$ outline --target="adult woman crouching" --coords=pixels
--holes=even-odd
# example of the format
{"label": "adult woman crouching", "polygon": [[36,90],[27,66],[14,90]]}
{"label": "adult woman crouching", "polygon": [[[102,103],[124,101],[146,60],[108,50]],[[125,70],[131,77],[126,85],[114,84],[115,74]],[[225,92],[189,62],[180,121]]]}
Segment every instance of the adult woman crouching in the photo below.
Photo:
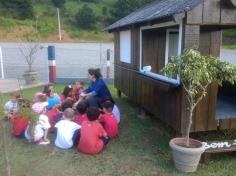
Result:
{"label": "adult woman crouching", "polygon": [[102,78],[102,76],[99,69],[90,68],[89,70],[88,68],[88,78],[91,82],[91,83],[87,89],[80,95],[84,98],[85,98],[89,106],[99,107],[99,104],[102,99],[109,97],[111,97],[110,91],[109,90],[107,86]]}

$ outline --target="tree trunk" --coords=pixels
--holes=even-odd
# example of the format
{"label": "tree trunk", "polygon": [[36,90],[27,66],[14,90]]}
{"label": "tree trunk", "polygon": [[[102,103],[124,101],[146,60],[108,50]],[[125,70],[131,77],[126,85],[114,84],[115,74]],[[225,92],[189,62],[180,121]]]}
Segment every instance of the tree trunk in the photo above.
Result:
{"label": "tree trunk", "polygon": [[193,106],[191,105],[189,113],[188,121],[186,131],[186,138],[185,145],[188,146],[189,146],[189,137],[192,124],[193,109]]}

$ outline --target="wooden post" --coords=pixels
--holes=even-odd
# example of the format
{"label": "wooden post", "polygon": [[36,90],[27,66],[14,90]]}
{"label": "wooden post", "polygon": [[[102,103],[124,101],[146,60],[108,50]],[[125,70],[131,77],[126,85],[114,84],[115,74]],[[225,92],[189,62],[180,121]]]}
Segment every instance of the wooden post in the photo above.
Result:
{"label": "wooden post", "polygon": [[117,97],[120,98],[121,98],[122,94],[122,93],[118,88],[117,91]]}

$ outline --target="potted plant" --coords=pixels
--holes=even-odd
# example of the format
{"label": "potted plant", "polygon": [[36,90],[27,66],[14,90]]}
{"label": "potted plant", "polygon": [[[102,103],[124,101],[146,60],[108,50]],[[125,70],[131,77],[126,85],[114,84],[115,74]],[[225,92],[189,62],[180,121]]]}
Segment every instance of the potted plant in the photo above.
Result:
{"label": "potted plant", "polygon": [[178,57],[172,58],[170,63],[168,63],[162,71],[165,74],[170,77],[174,77],[179,76],[182,86],[184,89],[188,103],[187,112],[188,112],[188,116],[185,127],[185,136],[181,138],[175,138],[171,140],[169,144],[172,149],[176,168],[181,171],[186,172],[192,172],[196,171],[201,155],[204,151],[204,145],[199,141],[189,138],[192,122],[193,113],[196,107],[201,100],[205,97],[207,93],[207,89],[208,85],[214,82],[222,85],[222,81],[228,81],[233,84],[235,83],[236,79],[236,66],[232,64],[224,62],[219,59],[212,56],[202,56],[199,52],[192,49],[189,49],[184,51],[182,55]]}
{"label": "potted plant", "polygon": [[25,44],[21,44],[20,51],[28,66],[28,68],[23,74],[24,80],[25,78],[25,82],[27,85],[36,84],[38,82],[37,73],[37,72],[32,69],[33,63],[35,62],[36,56],[35,56],[38,51],[42,48],[35,38],[34,36],[28,36],[27,39],[27,43]]}

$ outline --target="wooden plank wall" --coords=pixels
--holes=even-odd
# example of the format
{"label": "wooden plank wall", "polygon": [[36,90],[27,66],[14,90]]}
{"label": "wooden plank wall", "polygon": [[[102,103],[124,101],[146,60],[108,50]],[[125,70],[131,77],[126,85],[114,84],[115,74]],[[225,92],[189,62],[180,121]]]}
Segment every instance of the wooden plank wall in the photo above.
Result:
{"label": "wooden plank wall", "polygon": [[149,30],[143,32],[142,43],[142,55],[143,61],[142,65],[144,66],[151,65],[152,67],[152,71],[157,73],[158,72],[164,67],[165,63],[165,55],[166,37],[166,30],[162,28],[163,29],[159,29]]}
{"label": "wooden plank wall", "polygon": [[138,104],[146,110],[157,117],[177,131],[181,130],[180,129],[180,96],[179,89],[174,88],[170,89],[168,84],[162,83],[159,81],[146,76],[134,70],[129,69],[118,65],[116,65],[115,69],[117,74],[116,79],[117,79],[118,87],[123,93],[131,98]]}
{"label": "wooden plank wall", "polygon": [[[204,27],[204,28],[197,25],[187,25],[185,26],[184,35],[185,37],[184,48],[192,48],[197,49],[204,55],[210,55],[219,56],[220,52],[221,38],[221,31],[216,30],[212,30],[211,28]],[[217,122],[215,119],[217,96],[218,86],[215,84],[211,84],[208,88],[208,93],[207,95],[197,106],[193,116],[193,123],[191,131],[194,132],[205,131],[216,130],[217,128]],[[182,131],[183,131],[185,127],[185,122],[187,119],[188,112],[185,112],[188,104],[185,95],[183,91],[182,98],[182,107],[181,105],[182,111],[182,117],[181,115],[182,127],[181,125]]]}
{"label": "wooden plank wall", "polygon": [[131,54],[132,58],[131,64],[126,64],[119,61],[119,32],[114,32],[115,52],[115,87],[123,93],[132,99],[141,106],[145,109],[159,118],[167,124],[177,131],[179,131],[180,127],[180,96],[179,90],[172,89],[170,90],[169,84],[163,83],[157,80],[143,75],[139,73],[139,29],[132,29],[132,52]]}
{"label": "wooden plank wall", "polygon": [[187,13],[187,24],[210,25],[235,25],[236,23],[236,9],[228,6],[225,3],[221,2],[223,0],[203,0],[205,1],[194,8],[194,9],[188,12]]}
{"label": "wooden plank wall", "polygon": [[[216,112],[216,108],[218,92],[218,88],[217,84],[212,83],[208,88],[207,95],[199,104],[196,108],[195,113],[194,111],[193,123],[191,131],[193,132],[206,131],[216,130],[217,128],[217,121],[215,120]],[[194,42],[193,38],[197,38],[197,34],[196,30],[192,30],[196,28],[196,25],[186,25],[185,42],[185,48],[193,47],[196,49],[197,44],[199,40],[199,47],[198,50],[204,55],[208,55],[219,56],[220,52],[221,40],[221,31],[216,29],[214,30],[212,27],[208,26],[203,26],[200,28],[199,39]],[[230,119],[232,120],[222,120],[220,127],[220,129],[228,129],[235,128],[236,126],[236,120]],[[182,100],[182,117],[181,115],[182,126],[180,127],[184,128],[184,122],[186,119],[186,112],[183,111],[186,107],[186,98],[185,100],[184,95],[183,93]],[[194,35],[195,36],[191,37],[191,32],[193,36]],[[192,29],[190,31],[188,28]],[[193,43],[196,43],[195,46]]]}

